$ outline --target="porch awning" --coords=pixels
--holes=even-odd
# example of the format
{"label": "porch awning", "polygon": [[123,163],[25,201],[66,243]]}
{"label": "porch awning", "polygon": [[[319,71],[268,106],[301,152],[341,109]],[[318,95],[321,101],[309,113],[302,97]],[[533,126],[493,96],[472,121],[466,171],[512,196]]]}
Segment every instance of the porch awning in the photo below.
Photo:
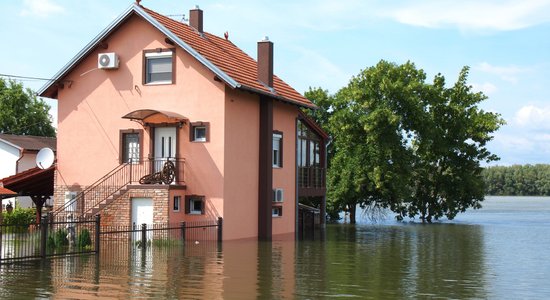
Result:
{"label": "porch awning", "polygon": [[139,109],[141,110],[136,110],[129,113],[123,116],[122,118],[140,122],[145,125],[147,123],[155,124],[160,123],[185,123],[188,119],[186,117],[174,112],[165,111],[149,109]]}
{"label": "porch awning", "polygon": [[0,184],[5,188],[15,191],[21,196],[49,196],[53,195],[54,175],[55,166],[52,166],[47,169],[41,169],[36,167],[8,177],[0,179]]}

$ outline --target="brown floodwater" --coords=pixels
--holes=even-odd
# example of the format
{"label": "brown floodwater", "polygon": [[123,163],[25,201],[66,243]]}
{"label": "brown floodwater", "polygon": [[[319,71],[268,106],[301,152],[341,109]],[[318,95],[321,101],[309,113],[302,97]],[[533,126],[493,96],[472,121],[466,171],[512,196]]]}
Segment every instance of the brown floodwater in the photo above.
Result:
{"label": "brown floodwater", "polygon": [[296,242],[291,239],[282,239],[267,243],[252,241],[225,242],[220,246],[214,243],[193,243],[183,246],[153,246],[144,251],[133,247],[103,247],[100,255],[60,258],[39,262],[28,262],[0,266],[0,299],[68,298],[77,299],[105,298],[120,299],[304,299],[337,298],[380,299],[426,298],[461,299],[541,299],[550,297],[550,261],[547,257],[550,250],[550,198],[491,198],[486,201],[484,209],[460,215],[456,220],[424,225],[413,222],[397,223],[390,218],[374,223],[360,219],[361,224],[354,226],[343,224],[328,225],[323,239]]}

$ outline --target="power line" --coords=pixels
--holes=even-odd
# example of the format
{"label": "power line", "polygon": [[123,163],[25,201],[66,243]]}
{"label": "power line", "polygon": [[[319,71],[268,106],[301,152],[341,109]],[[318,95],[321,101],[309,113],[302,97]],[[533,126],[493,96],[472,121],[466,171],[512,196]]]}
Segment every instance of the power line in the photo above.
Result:
{"label": "power line", "polygon": [[19,79],[38,80],[47,81],[52,81],[56,79],[41,78],[39,77],[21,76],[19,75],[3,74],[0,74],[0,77],[16,78]]}

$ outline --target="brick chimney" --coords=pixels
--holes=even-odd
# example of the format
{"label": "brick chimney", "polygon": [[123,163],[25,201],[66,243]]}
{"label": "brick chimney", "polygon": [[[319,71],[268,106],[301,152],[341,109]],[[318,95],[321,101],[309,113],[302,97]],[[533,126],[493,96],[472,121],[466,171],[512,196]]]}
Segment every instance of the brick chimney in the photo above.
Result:
{"label": "brick chimney", "polygon": [[273,44],[266,35],[266,37],[263,40],[258,42],[258,50],[257,54],[258,68],[258,80],[270,87],[273,87]]}
{"label": "brick chimney", "polygon": [[190,10],[189,25],[194,28],[200,33],[202,34],[203,32],[203,12],[199,7],[198,5],[195,5],[195,8]]}

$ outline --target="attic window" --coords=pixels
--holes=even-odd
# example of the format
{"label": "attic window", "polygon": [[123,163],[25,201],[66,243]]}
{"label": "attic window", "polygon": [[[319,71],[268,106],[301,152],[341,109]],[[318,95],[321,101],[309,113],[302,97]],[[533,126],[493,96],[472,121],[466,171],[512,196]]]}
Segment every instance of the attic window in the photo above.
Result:
{"label": "attic window", "polygon": [[171,49],[157,49],[153,50],[145,50],[143,55],[144,79],[143,77],[144,84],[154,85],[155,84],[173,84],[175,80],[174,81],[175,67],[175,52]]}

